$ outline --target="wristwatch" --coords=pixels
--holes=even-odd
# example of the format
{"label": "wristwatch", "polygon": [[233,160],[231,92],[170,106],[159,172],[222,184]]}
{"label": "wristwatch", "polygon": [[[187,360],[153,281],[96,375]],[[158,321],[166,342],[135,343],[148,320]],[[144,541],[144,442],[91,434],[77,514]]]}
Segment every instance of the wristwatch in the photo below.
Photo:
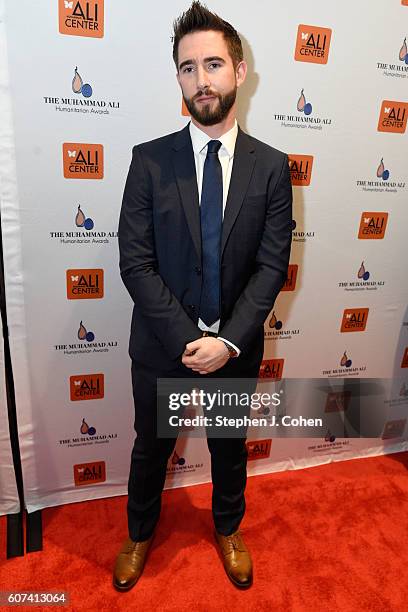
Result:
{"label": "wristwatch", "polygon": [[226,342],[222,340],[228,351],[230,359],[231,358],[236,358],[238,355],[237,351],[230,345]]}

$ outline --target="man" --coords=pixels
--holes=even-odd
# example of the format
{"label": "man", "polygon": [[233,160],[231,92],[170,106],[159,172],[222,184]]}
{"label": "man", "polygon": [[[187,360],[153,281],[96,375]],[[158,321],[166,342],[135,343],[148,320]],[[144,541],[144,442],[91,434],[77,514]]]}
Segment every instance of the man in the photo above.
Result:
{"label": "man", "polygon": [[[134,302],[129,351],[132,359],[132,379],[135,407],[135,428],[137,435],[132,453],[129,479],[128,516],[129,538],[124,542],[116,561],[113,580],[116,588],[123,591],[133,587],[141,575],[159,516],[168,460],[174,449],[176,438],[158,438],[157,433],[156,395],[158,378],[218,377],[223,378],[257,378],[263,354],[263,325],[286,278],[291,244],[292,194],[287,155],[245,134],[236,123],[236,92],[245,80],[247,69],[239,36],[233,27],[196,1],[174,24],[173,56],[183,97],[192,121],[180,131],[134,147],[132,160],[125,188],[119,226],[120,266],[122,278]],[[216,541],[228,576],[237,587],[245,588],[252,584],[252,560],[238,527],[245,513],[246,453],[245,437],[220,439],[206,437],[210,453],[213,487],[212,506]]]}

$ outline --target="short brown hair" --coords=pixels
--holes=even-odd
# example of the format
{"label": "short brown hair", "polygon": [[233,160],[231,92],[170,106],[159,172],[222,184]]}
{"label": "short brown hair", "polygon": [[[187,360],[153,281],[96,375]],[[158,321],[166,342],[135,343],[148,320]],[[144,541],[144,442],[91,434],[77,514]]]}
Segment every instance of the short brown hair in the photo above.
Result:
{"label": "short brown hair", "polygon": [[210,12],[207,8],[198,1],[193,1],[191,7],[177,18],[173,24],[174,33],[173,40],[173,58],[178,71],[178,48],[180,40],[186,35],[194,32],[214,30],[222,33],[227,45],[229,53],[235,66],[243,60],[243,53],[241,40],[237,32],[233,26],[214,13]]}

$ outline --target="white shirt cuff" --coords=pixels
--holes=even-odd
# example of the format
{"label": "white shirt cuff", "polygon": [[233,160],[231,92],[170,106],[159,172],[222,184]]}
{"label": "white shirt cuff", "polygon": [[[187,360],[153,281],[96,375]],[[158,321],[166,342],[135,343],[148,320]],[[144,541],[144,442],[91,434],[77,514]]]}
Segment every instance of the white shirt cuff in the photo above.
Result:
{"label": "white shirt cuff", "polygon": [[231,342],[220,336],[217,336],[217,338],[223,341],[233,348],[237,353],[237,356],[239,356],[241,352],[239,348]]}

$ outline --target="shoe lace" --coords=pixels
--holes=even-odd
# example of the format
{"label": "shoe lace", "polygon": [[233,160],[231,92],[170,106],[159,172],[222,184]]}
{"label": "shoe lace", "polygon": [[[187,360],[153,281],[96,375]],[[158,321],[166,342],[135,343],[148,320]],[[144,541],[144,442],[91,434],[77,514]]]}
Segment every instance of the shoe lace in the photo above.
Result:
{"label": "shoe lace", "polygon": [[129,543],[127,547],[125,553],[129,553],[131,552],[138,553],[142,552],[139,550],[142,548],[142,544],[144,544],[144,542],[132,542],[134,541],[130,542]]}
{"label": "shoe lace", "polygon": [[227,536],[227,544],[229,548],[229,552],[233,552],[234,550],[243,551],[244,551],[243,543],[239,534],[237,533],[236,533],[229,536]]}

